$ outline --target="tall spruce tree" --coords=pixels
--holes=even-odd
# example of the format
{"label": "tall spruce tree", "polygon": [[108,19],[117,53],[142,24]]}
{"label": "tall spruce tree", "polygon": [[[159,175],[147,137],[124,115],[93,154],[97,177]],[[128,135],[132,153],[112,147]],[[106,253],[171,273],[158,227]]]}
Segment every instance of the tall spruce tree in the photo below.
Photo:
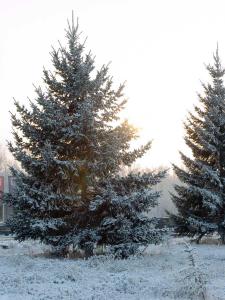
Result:
{"label": "tall spruce tree", "polygon": [[36,87],[36,100],[30,103],[30,110],[15,101],[17,113],[12,115],[12,122],[14,129],[14,143],[9,143],[9,149],[17,160],[22,164],[22,172],[12,168],[12,172],[16,179],[16,187],[13,194],[6,196],[6,200],[14,207],[14,215],[8,222],[17,239],[21,241],[29,238],[38,239],[45,243],[53,246],[61,254],[66,253],[71,245],[83,249],[92,255],[94,246],[99,245],[116,245],[115,250],[123,248],[123,256],[134,252],[132,244],[141,245],[151,242],[158,242],[161,237],[161,231],[154,228],[154,220],[150,220],[145,214],[150,208],[156,205],[159,194],[152,191],[151,187],[162,179],[166,172],[130,175],[123,177],[118,176],[121,167],[130,165],[150,149],[151,142],[137,149],[130,150],[130,142],[137,137],[137,130],[126,121],[121,122],[118,115],[126,103],[123,94],[124,85],[119,86],[117,90],[112,89],[112,79],[108,74],[108,66],[103,66],[99,71],[95,71],[94,59],[91,53],[84,55],[84,44],[80,42],[78,27],[73,20],[66,32],[67,44],[65,48],[62,44],[58,50],[53,49],[51,54],[54,71],[44,70],[45,90]]}
{"label": "tall spruce tree", "polygon": [[198,242],[205,234],[217,232],[225,243],[225,89],[223,79],[225,72],[220,60],[217,48],[214,58],[214,64],[206,66],[212,81],[210,84],[203,84],[204,94],[199,96],[200,105],[195,106],[195,113],[190,113],[185,126],[186,134],[185,141],[188,146],[192,150],[193,158],[189,158],[181,152],[181,157],[185,168],[182,169],[175,165],[173,165],[175,173],[184,185],[175,185],[176,194],[172,195],[172,199],[178,210],[178,215],[172,215],[173,220],[175,221],[177,232],[182,235],[196,236]]}

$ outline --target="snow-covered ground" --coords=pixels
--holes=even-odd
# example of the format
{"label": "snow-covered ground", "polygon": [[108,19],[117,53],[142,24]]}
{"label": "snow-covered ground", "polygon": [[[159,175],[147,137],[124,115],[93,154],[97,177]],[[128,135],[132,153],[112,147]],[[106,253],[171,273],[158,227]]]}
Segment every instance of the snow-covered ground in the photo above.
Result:
{"label": "snow-covered ground", "polygon": [[[198,296],[192,274],[193,269],[189,267],[190,261],[182,239],[172,239],[164,245],[150,246],[146,254],[142,257],[131,258],[127,260],[114,260],[108,257],[94,257],[88,260],[76,259],[57,259],[44,257],[42,253],[47,251],[46,247],[40,245],[36,242],[25,242],[20,244],[10,238],[0,237],[0,245],[6,245],[9,249],[4,249],[0,246],[0,299],[15,300],[53,299],[94,300],[135,299],[139,300],[180,299],[204,299]],[[225,299],[225,247],[220,245],[194,245],[196,251],[194,258],[202,272],[201,277],[206,287],[205,299]]]}

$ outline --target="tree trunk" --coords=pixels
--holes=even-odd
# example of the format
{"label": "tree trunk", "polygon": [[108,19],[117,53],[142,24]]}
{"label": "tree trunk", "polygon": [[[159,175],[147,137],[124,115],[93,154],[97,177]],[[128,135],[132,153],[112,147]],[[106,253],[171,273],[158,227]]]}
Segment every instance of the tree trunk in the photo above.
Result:
{"label": "tree trunk", "polygon": [[93,245],[87,245],[89,246],[85,247],[84,252],[85,250],[85,258],[87,259],[92,256],[94,255],[94,249]]}
{"label": "tree trunk", "polygon": [[198,243],[199,245],[200,241],[205,234],[206,233],[202,233],[197,237],[196,242],[197,245]]}
{"label": "tree trunk", "polygon": [[225,226],[221,224],[219,224],[218,227],[218,234],[220,235],[221,243],[224,244],[225,244]]}

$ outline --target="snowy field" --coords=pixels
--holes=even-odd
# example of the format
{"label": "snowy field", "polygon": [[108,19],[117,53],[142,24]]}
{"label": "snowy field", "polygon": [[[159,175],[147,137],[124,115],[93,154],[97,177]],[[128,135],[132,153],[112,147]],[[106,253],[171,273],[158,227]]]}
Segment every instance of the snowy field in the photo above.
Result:
{"label": "snowy field", "polygon": [[[114,260],[108,257],[94,257],[88,260],[74,259],[56,259],[43,256],[47,249],[34,242],[27,242],[19,244],[10,238],[0,237],[0,299],[15,300],[40,299],[70,299],[77,300],[81,299],[90,300],[101,299],[120,300],[135,299],[139,300],[183,299],[203,299],[201,293],[198,298],[194,276],[194,269],[189,267],[190,261],[182,239],[172,239],[164,245],[149,247],[146,254],[142,257],[131,258],[127,260]],[[209,245],[203,244],[198,246],[194,245],[195,251],[194,258],[199,268],[202,272],[201,277],[204,283],[205,291],[205,299],[225,299],[225,247],[220,245]],[[8,250],[1,247],[7,246]]]}

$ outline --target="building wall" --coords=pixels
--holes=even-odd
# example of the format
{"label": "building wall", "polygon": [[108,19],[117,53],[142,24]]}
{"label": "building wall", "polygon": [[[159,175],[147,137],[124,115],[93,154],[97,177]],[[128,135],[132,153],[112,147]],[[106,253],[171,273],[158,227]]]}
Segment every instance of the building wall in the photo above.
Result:
{"label": "building wall", "polygon": [[[2,178],[3,180],[3,185],[2,192],[6,192],[7,193],[12,188],[13,184],[13,177],[9,175],[11,174],[10,173],[6,171],[1,171],[0,174],[0,186],[1,188]],[[0,200],[0,223],[5,223],[6,221],[13,212],[13,208],[8,206],[5,204],[3,204],[1,198]]]}
{"label": "building wall", "polygon": [[162,192],[161,193],[161,195],[159,199],[159,205],[152,209],[149,215],[152,217],[165,218],[169,215],[165,212],[168,211],[175,214],[177,213],[177,210],[171,199],[171,197],[170,192],[174,193],[174,185],[179,183],[179,181],[175,175],[171,174],[168,174],[166,178],[161,181],[155,188],[154,186],[154,190]]}

